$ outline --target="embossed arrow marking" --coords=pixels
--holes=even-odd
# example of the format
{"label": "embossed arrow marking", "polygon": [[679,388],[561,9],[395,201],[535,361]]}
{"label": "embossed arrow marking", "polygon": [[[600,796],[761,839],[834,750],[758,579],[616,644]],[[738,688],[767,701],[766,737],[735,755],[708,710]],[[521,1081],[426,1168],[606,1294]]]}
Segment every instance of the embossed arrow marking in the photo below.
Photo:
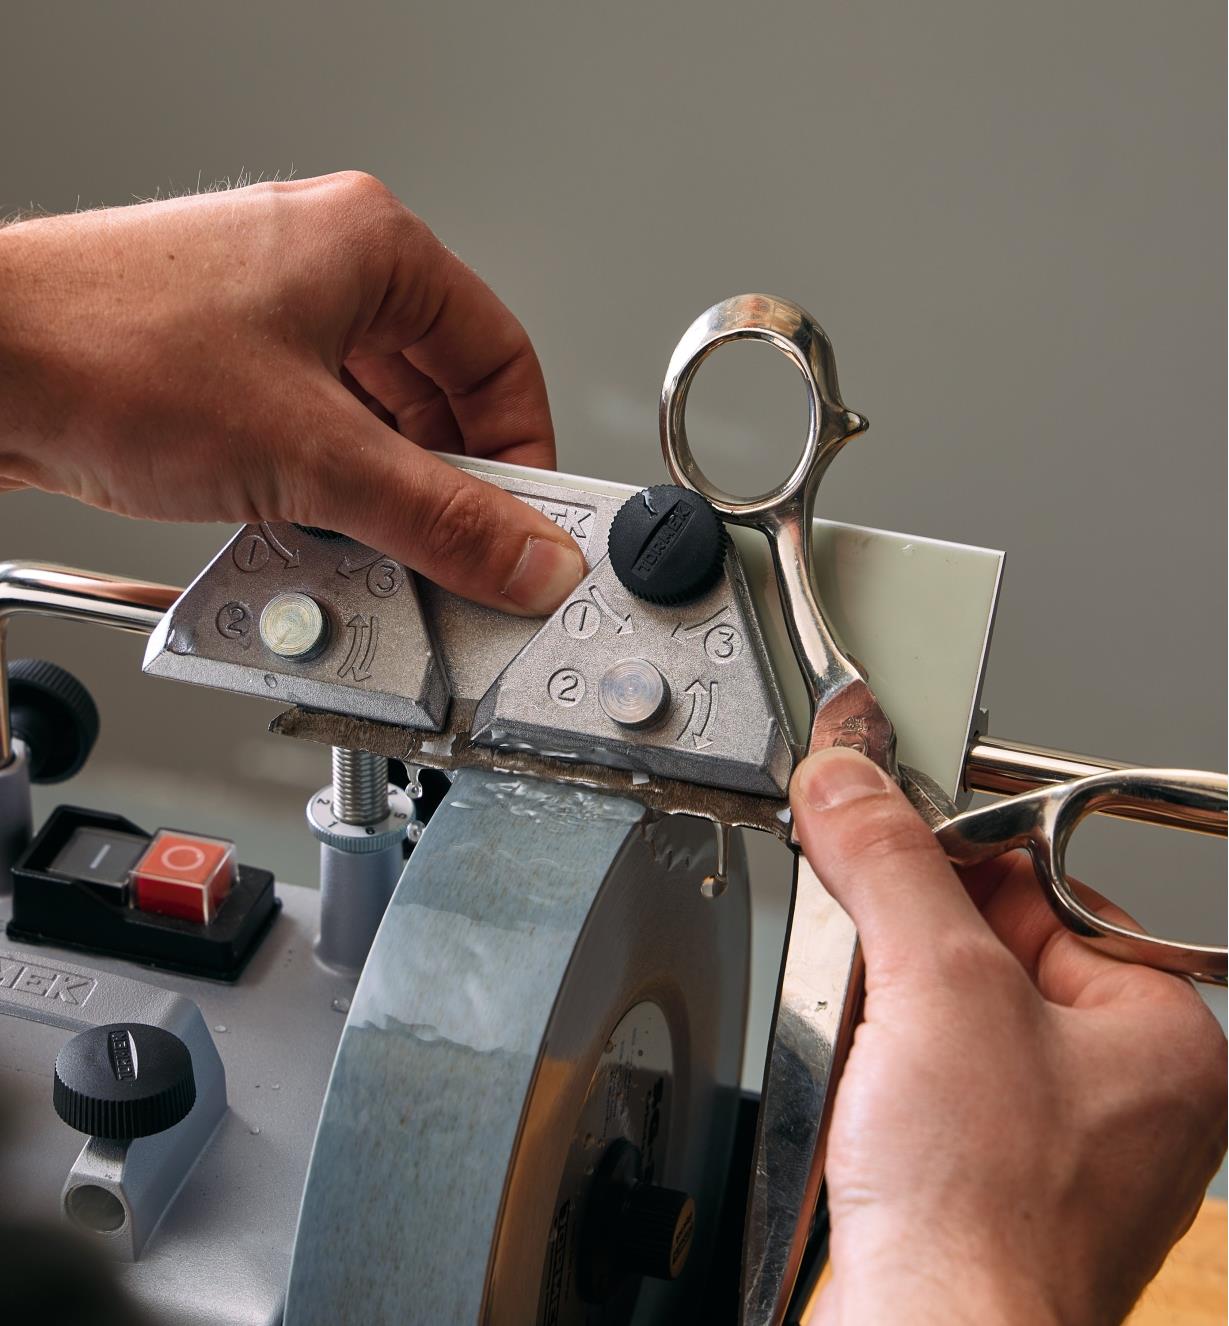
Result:
{"label": "embossed arrow marking", "polygon": [[356,613],[346,624],[351,637],[349,651],[337,674],[340,679],[349,675],[357,682],[367,681],[371,676],[378,643],[378,618],[374,615],[368,619]]}
{"label": "embossed arrow marking", "polygon": [[287,548],[278,538],[273,531],[269,522],[265,521],[260,523],[261,532],[272,550],[283,562],[286,569],[296,568],[300,561],[298,553]]}
{"label": "embossed arrow marking", "polygon": [[675,626],[671,633],[672,639],[681,636],[688,638],[703,634],[713,625],[729,613],[731,607],[727,604],[705,619],[692,625],[687,625],[681,621]]}
{"label": "embossed arrow marking", "polygon": [[352,560],[348,555],[344,555],[342,560],[336,568],[336,573],[348,579],[357,571],[364,570],[385,559],[382,553],[376,552],[364,560]]}
{"label": "embossed arrow marking", "polygon": [[600,611],[614,623],[616,634],[635,633],[630,613],[625,615],[617,612],[605,597],[600,588],[595,585],[591,585],[589,590],[590,596]]}
{"label": "embossed arrow marking", "polygon": [[679,740],[690,735],[695,749],[700,750],[712,745],[713,741],[705,735],[714,723],[718,712],[719,684],[716,680],[707,684],[697,679],[684,689],[691,698],[691,709],[686,722],[679,734]]}

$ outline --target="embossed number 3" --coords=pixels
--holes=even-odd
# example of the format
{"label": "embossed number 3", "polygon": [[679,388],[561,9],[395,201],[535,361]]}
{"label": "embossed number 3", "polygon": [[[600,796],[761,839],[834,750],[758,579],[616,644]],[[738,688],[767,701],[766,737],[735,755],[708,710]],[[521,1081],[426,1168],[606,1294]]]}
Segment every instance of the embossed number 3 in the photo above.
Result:
{"label": "embossed number 3", "polygon": [[743,642],[741,634],[734,628],[723,623],[708,631],[704,638],[704,651],[713,662],[720,664],[731,662],[741,654]]}
{"label": "embossed number 3", "polygon": [[373,564],[368,571],[366,581],[370,593],[379,598],[390,597],[398,592],[405,580],[405,572],[400,564],[390,559],[381,559]]}

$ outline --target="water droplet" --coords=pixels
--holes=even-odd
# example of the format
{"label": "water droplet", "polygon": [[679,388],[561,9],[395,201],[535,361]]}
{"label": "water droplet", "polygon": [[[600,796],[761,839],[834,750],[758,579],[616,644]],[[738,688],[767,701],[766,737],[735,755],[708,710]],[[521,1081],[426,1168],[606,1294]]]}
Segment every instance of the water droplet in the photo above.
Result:
{"label": "water droplet", "polygon": [[213,1030],[217,1033],[226,1033],[228,1029],[227,1025],[223,1024],[215,1024]]}
{"label": "water droplet", "polygon": [[345,997],[340,997],[332,1000],[331,1006],[334,1011],[341,1013],[347,1013],[350,1008],[350,1000]]}
{"label": "water droplet", "polygon": [[252,1135],[258,1135],[262,1132],[260,1126],[253,1126],[249,1128],[249,1133]]}
{"label": "water droplet", "polygon": [[271,1089],[276,1091],[281,1089],[281,1082],[276,1082],[271,1085]]}
{"label": "water droplet", "polygon": [[276,688],[278,681],[276,676],[271,673],[265,673],[263,679],[266,686],[270,688]]}

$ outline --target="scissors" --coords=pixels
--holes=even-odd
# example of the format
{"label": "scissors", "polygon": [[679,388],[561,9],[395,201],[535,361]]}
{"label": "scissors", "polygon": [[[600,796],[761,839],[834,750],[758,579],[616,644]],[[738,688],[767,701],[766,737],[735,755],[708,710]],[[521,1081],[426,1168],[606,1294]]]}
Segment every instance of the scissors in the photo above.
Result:
{"label": "scissors", "polygon": [[[1065,852],[1076,825],[1093,811],[1114,810],[1163,821],[1177,818],[1224,834],[1227,802],[1226,776],[1181,770],[1116,769],[1024,793],[964,814],[929,778],[897,763],[895,730],[868,684],[865,670],[839,645],[813,585],[812,532],[815,497],[822,475],[847,441],[867,428],[867,419],[843,406],[832,347],[826,333],[802,307],[785,299],[750,293],[723,301],[699,317],[685,333],[671,358],[662,392],[659,419],[664,458],[673,482],[703,495],[725,521],[757,528],[768,537],[787,630],[807,689],[812,714],[806,753],[841,745],[856,748],[900,782],[955,865],[972,865],[1018,848],[1029,850],[1037,877],[1056,915],[1068,929],[1119,957],[1224,985],[1227,950],[1156,939],[1099,916],[1081,899],[1065,874]],[[740,1320],[744,1326],[779,1326],[788,1308],[818,1205],[828,1128],[837,1083],[859,1014],[863,981],[862,958],[853,926],[798,853],[779,991],[763,1086],[744,1238]],[[723,490],[707,479],[693,456],[684,421],[688,391],[701,364],[717,347],[741,339],[764,340],[788,356],[803,377],[808,399],[807,437],[800,457],[788,479],[758,497],[744,498]]]}

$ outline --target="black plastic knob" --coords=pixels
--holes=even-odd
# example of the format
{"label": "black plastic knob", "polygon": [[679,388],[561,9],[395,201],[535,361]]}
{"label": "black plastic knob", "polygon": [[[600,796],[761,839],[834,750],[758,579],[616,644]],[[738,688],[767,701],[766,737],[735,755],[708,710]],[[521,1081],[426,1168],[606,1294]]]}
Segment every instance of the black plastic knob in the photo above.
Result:
{"label": "black plastic knob", "polygon": [[92,1028],[73,1037],[57,1056],[53,1086],[53,1103],[59,1117],[72,1128],[95,1137],[124,1141],[159,1133],[181,1121],[190,1111],[197,1096],[190,1052],[182,1040],[167,1030],[141,1023],[115,1023]]}
{"label": "black plastic knob", "polygon": [[12,732],[27,746],[30,780],[39,784],[57,783],[70,778],[82,768],[93,748],[99,732],[99,714],[93,699],[79,680],[66,670],[50,662],[36,659],[18,659],[9,664],[8,682]]}
{"label": "black plastic knob", "polygon": [[643,1183],[640,1151],[631,1143],[622,1139],[612,1142],[596,1168],[578,1244],[577,1285],[583,1300],[591,1304],[607,1303],[633,1279],[647,1277],[673,1281],[681,1274],[692,1246],[696,1218],[694,1201],[687,1193]]}
{"label": "black plastic knob", "polygon": [[611,566],[622,585],[641,600],[664,605],[683,604],[697,599],[714,586],[721,576],[728,543],[725,527],[708,501],[698,494],[674,485],[659,485],[645,489],[626,501],[615,515],[608,535]]}
{"label": "black plastic knob", "polygon": [[695,1203],[686,1192],[639,1183],[630,1190],[621,1214],[618,1242],[620,1263],[625,1270],[634,1274],[668,1280],[676,1279],[685,1265],[692,1243],[695,1227]]}

